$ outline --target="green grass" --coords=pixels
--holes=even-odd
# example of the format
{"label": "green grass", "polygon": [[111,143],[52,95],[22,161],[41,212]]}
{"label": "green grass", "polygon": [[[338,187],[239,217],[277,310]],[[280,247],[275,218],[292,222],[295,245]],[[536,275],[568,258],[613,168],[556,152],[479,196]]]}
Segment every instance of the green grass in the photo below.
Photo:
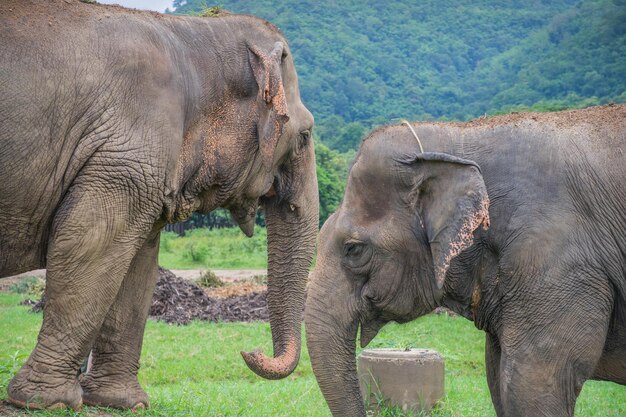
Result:
{"label": "green grass", "polygon": [[[143,349],[140,381],[151,397],[151,409],[137,414],[87,407],[80,413],[68,412],[47,412],[31,413],[36,416],[77,416],[90,415],[141,416],[330,416],[329,412],[313,376],[307,351],[303,349],[301,362],[294,374],[282,381],[265,381],[249,372],[239,354],[239,350],[249,350],[260,347],[269,353],[271,346],[269,326],[263,323],[237,324],[195,322],[188,326],[180,327],[149,321]],[[430,315],[405,325],[389,324],[375,338],[370,347],[407,347],[432,348],[442,353],[446,362],[446,395],[438,410],[431,413],[433,417],[454,416],[495,416],[484,376],[484,335],[465,319]],[[27,308],[16,304],[25,296],[14,294],[0,294],[0,399],[5,399],[7,383],[34,346],[42,315],[29,313]],[[577,405],[577,416],[626,416],[626,387],[611,383],[590,381],[586,383]],[[393,409],[384,409],[380,415],[388,417],[400,417],[403,413]]]}
{"label": "green grass", "polygon": [[185,236],[179,236],[172,232],[164,232],[161,236],[159,259],[159,264],[165,268],[170,269],[261,269],[267,268],[267,247],[266,243],[267,233],[265,228],[256,226],[253,238],[248,238],[237,228],[214,229],[210,230],[203,228],[194,229],[187,231]]}

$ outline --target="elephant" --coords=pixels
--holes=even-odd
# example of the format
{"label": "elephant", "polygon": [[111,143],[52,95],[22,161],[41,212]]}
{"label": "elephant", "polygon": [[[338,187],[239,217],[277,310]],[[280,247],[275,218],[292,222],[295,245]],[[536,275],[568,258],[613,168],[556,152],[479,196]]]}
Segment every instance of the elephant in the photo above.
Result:
{"label": "elephant", "polygon": [[571,416],[583,384],[587,379],[607,380],[626,385],[626,104],[550,113],[521,113],[483,118],[464,123],[406,123],[378,128],[364,139],[349,172],[344,198],[336,212],[325,222],[319,235],[316,268],[309,282],[305,313],[307,346],[316,378],[333,416],[365,416],[356,372],[355,347],[359,327],[361,348],[367,346],[386,322],[405,323],[443,306],[469,320],[486,333],[486,377],[497,416]]}
{"label": "elephant", "polygon": [[[275,26],[257,17],[224,13],[214,17],[183,17],[72,0],[2,0],[0,10],[0,277],[45,267],[47,271],[43,322],[34,351],[8,385],[8,400],[15,405],[34,409],[63,407],[77,409],[83,404],[130,409],[149,407],[149,399],[137,380],[144,329],[156,281],[160,230],[167,224],[182,221],[194,212],[207,213],[217,208],[226,208],[246,235],[251,236],[258,207],[264,208],[268,233],[268,299],[274,356],[268,357],[259,350],[242,354],[249,367],[259,375],[273,380],[290,374],[299,361],[305,286],[314,251],[319,218],[314,149],[311,134],[314,118],[301,101],[295,67],[286,38]],[[91,350],[93,367],[77,379],[77,371]]]}

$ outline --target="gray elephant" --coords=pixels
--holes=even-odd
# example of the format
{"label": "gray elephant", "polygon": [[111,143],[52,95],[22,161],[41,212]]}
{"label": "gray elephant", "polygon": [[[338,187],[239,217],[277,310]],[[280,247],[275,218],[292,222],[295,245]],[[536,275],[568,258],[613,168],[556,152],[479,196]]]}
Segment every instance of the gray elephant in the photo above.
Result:
{"label": "gray elephant", "polygon": [[486,332],[486,374],[494,406],[499,416],[571,416],[585,379],[597,379],[626,384],[626,104],[547,114],[516,114],[460,123],[423,123],[383,127],[373,132],[364,141],[350,171],[343,203],[321,229],[315,273],[309,285],[305,316],[308,349],[317,381],[334,416],[365,416],[355,368],[355,341],[360,326],[360,346],[365,347],[387,321],[408,322],[442,305],[458,313]]}
{"label": "gray elephant", "polygon": [[[148,407],[148,399],[137,380],[144,326],[156,281],[159,232],[165,224],[183,220],[196,211],[206,213],[220,206],[229,209],[245,234],[251,235],[258,205],[265,207],[268,232],[269,306],[275,358],[266,357],[261,352],[243,353],[250,368],[267,379],[288,376],[299,360],[304,288],[313,254],[318,220],[318,196],[311,131],[314,118],[300,101],[296,72],[286,38],[272,25],[255,17],[231,15],[210,18],[169,16],[71,0],[42,1],[2,0],[0,8],[0,277],[46,266],[47,270],[46,307],[36,348],[7,388],[10,402],[28,408],[80,407],[81,403],[124,408]],[[78,381],[76,372],[92,348],[93,369]]]}

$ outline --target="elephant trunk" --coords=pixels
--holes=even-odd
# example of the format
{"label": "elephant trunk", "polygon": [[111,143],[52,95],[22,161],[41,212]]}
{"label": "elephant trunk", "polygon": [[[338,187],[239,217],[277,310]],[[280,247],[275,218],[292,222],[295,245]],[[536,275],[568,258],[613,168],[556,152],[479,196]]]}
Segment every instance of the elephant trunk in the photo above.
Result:
{"label": "elephant trunk", "polygon": [[310,284],[305,314],[307,345],[314,373],[318,383],[333,416],[362,417],[366,416],[359,388],[355,356],[356,340],[358,325],[357,309],[349,304],[348,290],[340,288],[349,284],[345,280],[331,282],[323,277],[319,277],[316,271],[314,281]]}
{"label": "elephant trunk", "polygon": [[307,166],[299,172],[303,173],[302,177],[293,179],[297,190],[288,198],[279,198],[279,194],[268,199],[265,204],[268,241],[268,288],[267,299],[273,343],[274,357],[270,358],[258,350],[251,353],[242,352],[242,356],[249,368],[257,374],[268,379],[281,379],[292,373],[299,361],[301,346],[301,327],[304,305],[306,283],[314,252],[319,216],[318,191],[315,170],[315,162],[312,146],[309,157],[304,162]]}

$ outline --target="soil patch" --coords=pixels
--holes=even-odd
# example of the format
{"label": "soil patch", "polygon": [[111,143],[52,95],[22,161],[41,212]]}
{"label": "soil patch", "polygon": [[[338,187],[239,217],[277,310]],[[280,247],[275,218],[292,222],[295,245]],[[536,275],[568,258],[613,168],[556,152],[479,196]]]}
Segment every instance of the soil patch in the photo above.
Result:
{"label": "soil patch", "polygon": [[[159,267],[159,275],[148,317],[153,319],[181,325],[187,324],[193,320],[201,320],[217,322],[235,322],[268,321],[269,316],[266,301],[267,287],[254,281],[233,281],[222,287],[216,288],[202,288],[193,282],[177,276],[168,270]],[[44,299],[37,301],[26,299],[20,304],[30,306],[33,312],[43,311]]]}
{"label": "soil patch", "polygon": [[237,282],[232,284],[217,288],[209,288],[203,289],[209,298],[227,298],[244,296],[255,293],[265,293],[267,290],[267,285],[257,284],[253,282]]}
{"label": "soil patch", "polygon": [[[239,269],[233,270],[211,269],[220,280],[226,283],[228,283],[245,280],[252,280],[256,276],[262,276],[267,274],[267,269]],[[190,281],[196,281],[207,271],[202,269],[180,270],[171,269],[173,270],[169,270],[177,276]]]}
{"label": "soil patch", "polygon": [[150,311],[151,318],[174,324],[186,324],[193,320],[198,320],[230,322],[268,321],[268,316],[265,286],[248,282],[240,283],[218,288],[204,289],[192,282],[182,279],[166,269],[159,268],[159,276]]}
{"label": "soil patch", "polygon": [[10,292],[12,286],[20,282],[29,277],[36,277],[40,278],[45,279],[46,269],[41,269],[39,270],[35,270],[13,276],[7,277],[0,277],[0,292]]}
{"label": "soil patch", "polygon": [[[235,322],[268,321],[269,316],[266,303],[267,286],[259,283],[254,280],[226,282],[226,286],[214,288],[202,288],[193,282],[178,276],[171,271],[163,268],[159,268],[159,275],[148,317],[157,320],[164,321],[170,324],[185,325],[194,320],[200,320],[216,322]],[[44,300],[35,301],[30,299],[26,299],[19,304],[31,307],[32,312],[42,312],[44,304]],[[443,307],[439,307],[433,312],[437,314],[446,314],[454,318],[457,314]]]}

